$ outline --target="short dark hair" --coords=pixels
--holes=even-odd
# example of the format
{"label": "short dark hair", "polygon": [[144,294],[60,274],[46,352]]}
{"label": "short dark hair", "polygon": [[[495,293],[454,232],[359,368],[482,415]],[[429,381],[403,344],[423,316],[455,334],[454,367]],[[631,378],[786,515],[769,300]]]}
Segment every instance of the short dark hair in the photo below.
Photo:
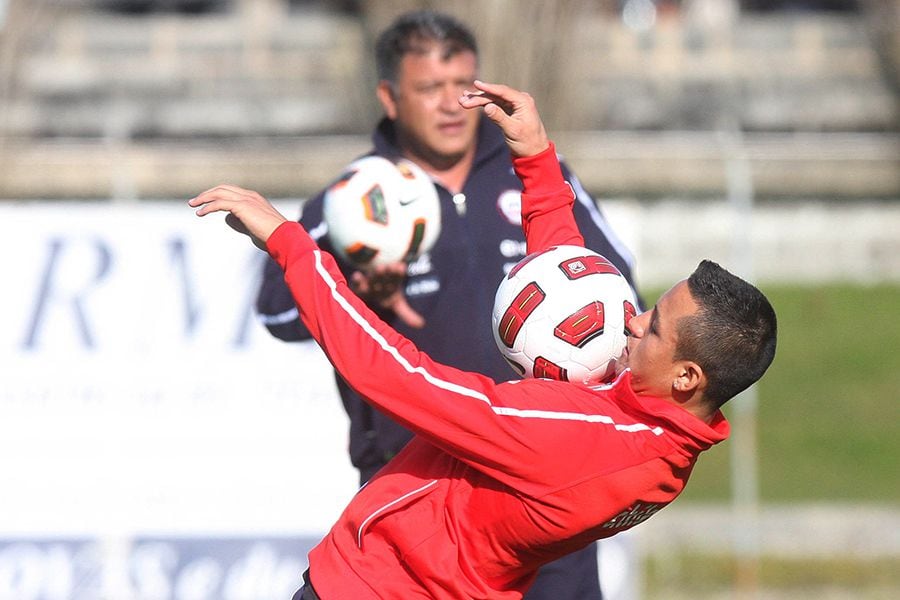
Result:
{"label": "short dark hair", "polygon": [[703,370],[707,378],[707,387],[703,396],[717,408],[760,379],[773,360],[776,348],[777,324],[774,308],[760,290],[711,261],[703,260],[688,279],[687,284],[692,297],[698,306],[697,314],[681,319],[678,325],[678,341],[674,359],[695,361]]}
{"label": "short dark hair", "polygon": [[380,34],[375,45],[375,55],[377,71],[379,79],[395,82],[400,62],[405,55],[411,53],[427,53],[434,44],[440,44],[444,58],[449,58],[457,54],[468,51],[478,55],[476,40],[469,28],[451,16],[431,10],[418,10],[405,13],[396,18],[391,25]]}

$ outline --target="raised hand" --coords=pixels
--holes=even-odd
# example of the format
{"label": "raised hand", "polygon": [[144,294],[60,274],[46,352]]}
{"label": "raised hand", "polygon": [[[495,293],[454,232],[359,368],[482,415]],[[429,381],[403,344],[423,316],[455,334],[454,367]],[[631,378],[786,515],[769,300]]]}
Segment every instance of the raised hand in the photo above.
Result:
{"label": "raised hand", "polygon": [[520,157],[536,155],[548,148],[550,143],[533,98],[529,94],[504,85],[474,81],[475,91],[466,91],[459,99],[460,105],[468,109],[483,107],[486,116],[499,125],[503,132],[512,154]]}
{"label": "raised hand", "polygon": [[202,217],[215,212],[228,212],[226,223],[235,230],[250,237],[257,247],[265,251],[267,240],[277,227],[287,220],[266,199],[256,192],[231,185],[220,185],[198,195],[188,201],[188,205],[198,209],[195,214]]}

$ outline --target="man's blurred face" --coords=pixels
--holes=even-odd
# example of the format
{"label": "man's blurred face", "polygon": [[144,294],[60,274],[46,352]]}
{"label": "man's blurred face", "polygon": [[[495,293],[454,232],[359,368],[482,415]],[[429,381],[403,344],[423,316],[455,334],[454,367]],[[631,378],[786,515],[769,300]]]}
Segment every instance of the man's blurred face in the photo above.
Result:
{"label": "man's blurred face", "polygon": [[400,146],[406,155],[427,168],[442,170],[453,166],[467,154],[473,152],[480,111],[464,110],[457,101],[464,90],[471,89],[477,70],[477,59],[474,53],[466,51],[445,57],[440,46],[434,45],[426,54],[411,53],[404,56],[399,66],[396,84],[381,82],[379,95],[388,117],[395,122]]}
{"label": "man's blurred face", "polygon": [[674,381],[678,378],[682,361],[674,361],[678,340],[678,322],[684,317],[692,316],[697,313],[698,307],[690,292],[686,281],[681,281],[664,294],[652,309],[630,319],[629,325],[632,335],[628,340],[627,351],[619,366],[632,368],[632,387],[637,394],[664,397],[671,395]]}

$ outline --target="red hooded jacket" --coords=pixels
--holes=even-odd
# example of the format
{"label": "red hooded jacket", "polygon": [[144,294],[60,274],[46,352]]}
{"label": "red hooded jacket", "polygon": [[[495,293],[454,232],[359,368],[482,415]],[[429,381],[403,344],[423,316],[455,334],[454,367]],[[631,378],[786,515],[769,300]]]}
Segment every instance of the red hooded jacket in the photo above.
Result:
{"label": "red hooded jacket", "polygon": [[[591,387],[543,379],[518,380],[497,384],[487,377],[438,364],[381,321],[351,292],[331,256],[321,251],[298,223],[285,222],[269,237],[268,250],[282,268],[306,326],[348,383],[368,401],[417,434],[416,438],[356,494],[325,538],[309,554],[311,580],[322,600],[405,599],[520,598],[532,581],[539,566],[644,521],[675,498],[684,487],[699,453],[728,437],[728,424],[720,412],[710,425],[665,400],[633,394],[627,369],[613,383]],[[552,147],[538,156],[515,159],[515,168],[524,185],[522,211],[529,252],[560,244],[583,244],[571,214],[572,197]]]}

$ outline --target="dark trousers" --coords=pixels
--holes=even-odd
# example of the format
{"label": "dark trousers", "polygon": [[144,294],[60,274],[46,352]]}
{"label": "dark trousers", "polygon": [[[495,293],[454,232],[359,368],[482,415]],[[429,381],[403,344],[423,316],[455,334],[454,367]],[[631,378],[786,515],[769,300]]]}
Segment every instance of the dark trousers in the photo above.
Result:
{"label": "dark trousers", "polygon": [[597,544],[593,543],[585,548],[543,566],[539,571],[534,583],[524,596],[524,600],[603,600],[599,582],[599,576],[597,558]]}
{"label": "dark trousers", "polygon": [[321,600],[313,587],[309,577],[309,569],[307,569],[303,575],[304,584],[293,594],[292,600]]}

